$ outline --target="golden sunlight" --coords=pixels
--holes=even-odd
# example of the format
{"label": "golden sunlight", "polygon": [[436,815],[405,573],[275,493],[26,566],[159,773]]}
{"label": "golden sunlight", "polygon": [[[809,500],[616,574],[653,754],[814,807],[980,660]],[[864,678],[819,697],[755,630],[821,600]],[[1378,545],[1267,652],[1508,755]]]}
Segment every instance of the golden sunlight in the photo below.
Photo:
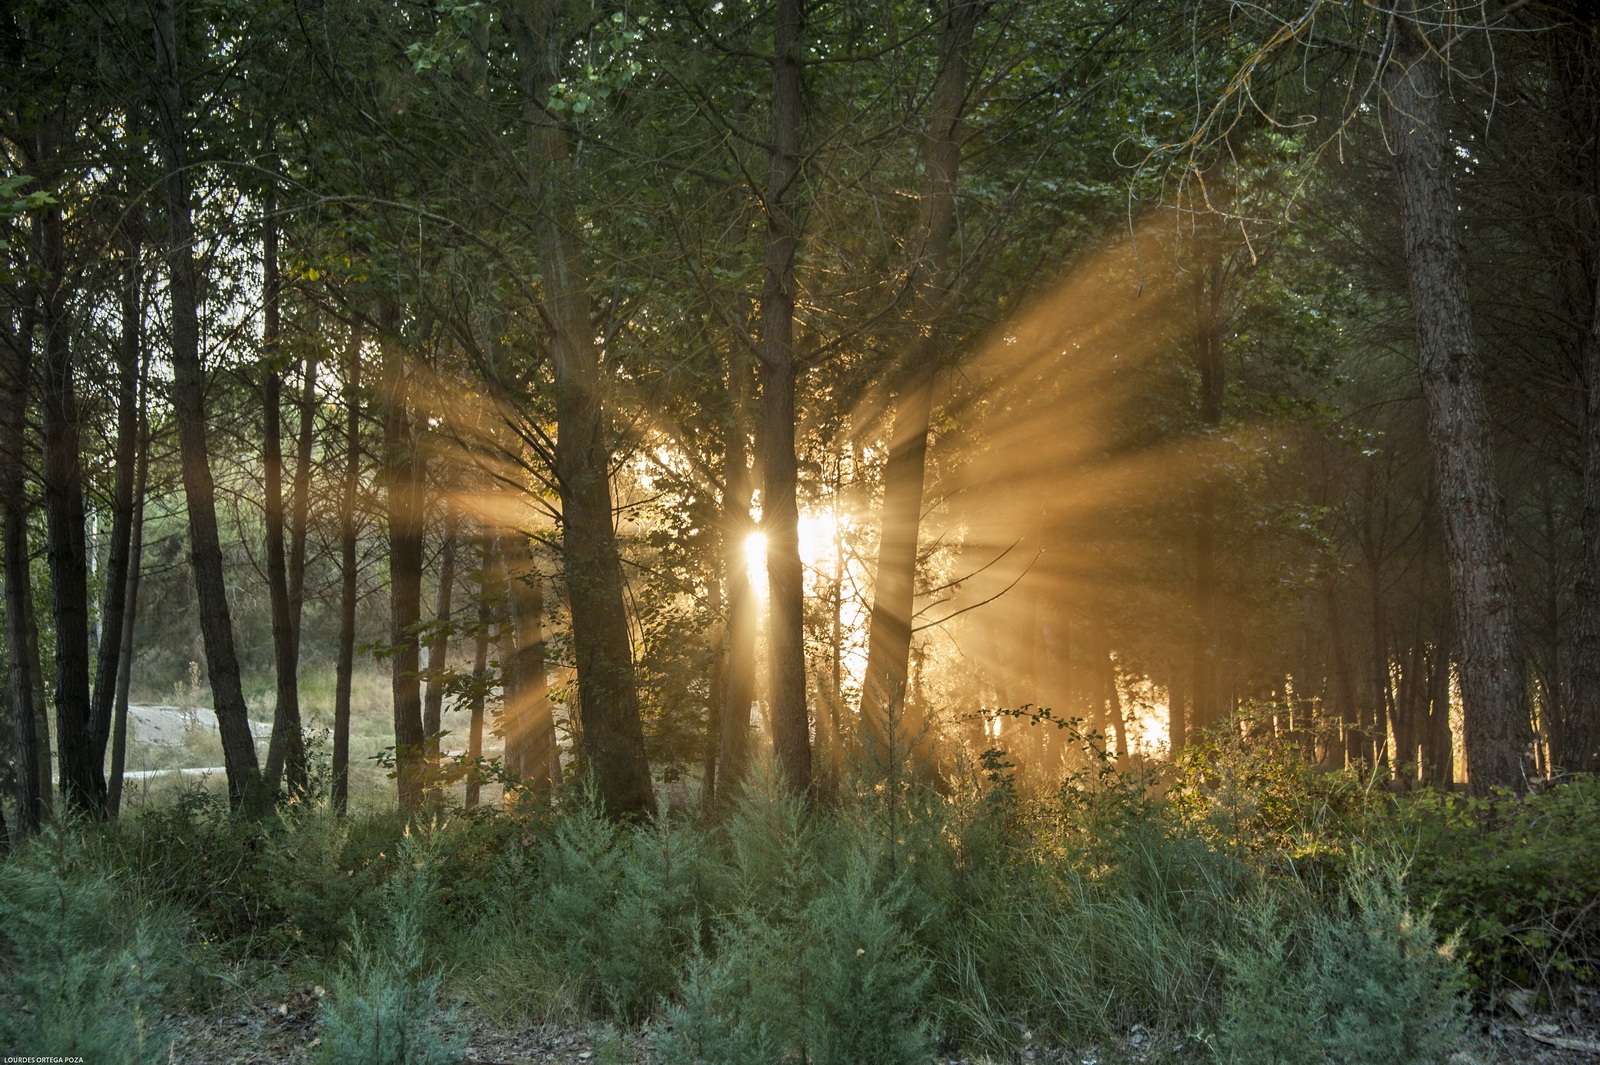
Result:
{"label": "golden sunlight", "polygon": [[769,594],[766,564],[767,540],[765,533],[758,531],[749,534],[744,541],[744,552],[745,564],[753,587],[758,597],[764,600]]}

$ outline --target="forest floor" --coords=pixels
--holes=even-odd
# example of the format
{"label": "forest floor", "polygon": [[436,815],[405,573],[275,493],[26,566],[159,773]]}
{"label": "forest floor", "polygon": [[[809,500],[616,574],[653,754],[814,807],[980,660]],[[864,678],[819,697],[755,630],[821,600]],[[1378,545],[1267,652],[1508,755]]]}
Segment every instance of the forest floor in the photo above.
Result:
{"label": "forest floor", "polygon": [[[166,1020],[173,1041],[171,1065],[309,1065],[316,1059],[319,996],[309,988],[282,1000],[253,1002],[243,1008],[236,1002],[204,1014],[168,1016]],[[1447,1065],[1596,1065],[1600,1060],[1600,992],[1583,988],[1576,1006],[1560,1014],[1533,1011],[1525,996],[1511,995],[1497,1016],[1474,1012],[1466,1039]],[[472,1032],[461,1065],[644,1065],[652,1060],[652,1033],[649,1029],[623,1030],[614,1025],[545,1023],[515,1028],[497,1027],[463,1010],[457,1019]],[[1011,1058],[965,1057],[955,1053],[931,1059],[930,1065],[998,1065],[1002,1061],[1033,1065],[1177,1065],[1210,1060],[1203,1049],[1155,1035],[1136,1025],[1117,1046],[1076,1046],[1044,1041],[1025,1045]]]}

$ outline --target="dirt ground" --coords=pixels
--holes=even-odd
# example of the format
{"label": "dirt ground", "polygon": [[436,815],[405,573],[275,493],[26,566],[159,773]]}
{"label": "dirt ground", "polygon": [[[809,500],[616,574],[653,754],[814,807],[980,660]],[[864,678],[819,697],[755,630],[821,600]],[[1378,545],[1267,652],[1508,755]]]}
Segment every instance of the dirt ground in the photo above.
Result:
{"label": "dirt ground", "polygon": [[[314,1061],[317,1036],[318,989],[305,989],[280,1000],[219,1009],[204,1015],[171,1016],[165,1020],[174,1039],[170,1059],[173,1065],[301,1065]],[[1584,988],[1561,1013],[1534,1010],[1528,996],[1509,996],[1494,1015],[1473,1014],[1467,1040],[1442,1065],[1600,1065],[1600,992]],[[512,1030],[497,1030],[463,1011],[457,1018],[473,1032],[462,1065],[642,1065],[651,1059],[650,1030],[620,1031],[613,1027],[543,1023]],[[1208,1060],[1205,1049],[1135,1027],[1116,1046],[1069,1046],[1041,1041],[1027,1044],[1011,1059],[942,1055],[929,1065],[999,1065],[1002,1060],[1043,1065],[1177,1065]]]}

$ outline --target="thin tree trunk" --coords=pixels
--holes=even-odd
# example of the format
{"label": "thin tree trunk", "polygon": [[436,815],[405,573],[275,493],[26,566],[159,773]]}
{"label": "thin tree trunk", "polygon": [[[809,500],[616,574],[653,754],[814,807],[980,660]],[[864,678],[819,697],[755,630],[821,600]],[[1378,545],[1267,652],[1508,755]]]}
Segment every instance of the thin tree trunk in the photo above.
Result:
{"label": "thin tree trunk", "polygon": [[336,812],[343,815],[348,809],[350,724],[358,582],[355,513],[360,473],[360,353],[364,334],[358,326],[352,326],[344,360],[346,397],[345,470],[339,505],[340,569],[339,629],[336,656],[336,677],[330,798]]}
{"label": "thin tree trunk", "polygon": [[763,462],[762,529],[766,537],[768,584],[769,701],[776,761],[787,786],[795,792],[808,792],[813,781],[806,690],[803,615],[803,573],[798,544],[797,465],[795,446],[795,396],[797,369],[794,348],[796,289],[793,263],[800,236],[799,206],[800,132],[803,60],[801,0],[776,0],[772,67],[771,144],[766,200],[767,238],[761,306],[760,368]]}
{"label": "thin tree trunk", "polygon": [[[123,794],[126,756],[128,708],[142,562],[144,509],[148,474],[149,428],[144,398],[140,395],[139,447],[136,465],[134,501],[126,594],[124,598],[117,671],[112,711],[110,766],[108,778],[108,812],[112,818],[119,816]],[[145,386],[141,380],[141,393]]]}
{"label": "thin tree trunk", "polygon": [[185,140],[188,121],[181,97],[177,35],[174,28],[173,0],[148,0],[154,19],[155,68],[158,90],[159,141],[167,219],[167,247],[170,273],[172,401],[179,434],[181,466],[189,519],[190,543],[203,642],[228,781],[230,805],[254,815],[270,807],[270,795],[264,789],[242,689],[229,609],[206,436],[205,377],[200,355],[198,278],[195,258]]}
{"label": "thin tree trunk", "polygon": [[[80,450],[80,416],[75,385],[70,321],[67,314],[66,265],[61,206],[53,205],[40,212],[33,227],[35,261],[40,272],[38,324],[42,339],[41,415],[42,475],[55,653],[55,699],[60,782],[64,806],[95,819],[105,815],[103,748],[96,749],[91,717],[89,592],[82,468]],[[38,171],[43,187],[54,187],[57,147],[53,120],[45,120],[36,128],[26,163]]]}
{"label": "thin tree trunk", "polygon": [[[1209,467],[1200,473],[1193,501],[1195,568],[1191,697],[1191,726],[1197,733],[1215,725],[1226,716],[1220,675],[1220,621],[1217,608],[1217,472]],[[1225,269],[1219,218],[1210,212],[1197,222],[1203,265],[1196,273],[1194,298],[1197,323],[1196,348],[1199,385],[1199,421],[1206,434],[1216,433],[1222,424],[1226,389],[1226,369],[1223,333],[1227,319],[1224,301]],[[1207,187],[1225,187],[1220,163],[1207,176]]]}
{"label": "thin tree trunk", "polygon": [[529,537],[512,529],[502,534],[499,554],[507,584],[507,615],[513,643],[505,663],[505,761],[507,768],[525,780],[536,794],[550,795],[560,783],[561,771],[552,710],[549,700],[544,619],[543,577],[533,559]]}
{"label": "thin tree trunk", "polygon": [[39,749],[48,745],[48,732],[41,736],[38,727],[39,710],[35,702],[37,660],[29,641],[29,622],[32,616],[32,596],[24,473],[25,465],[27,397],[31,391],[31,323],[25,321],[0,389],[0,519],[3,523],[3,561],[10,713],[12,717],[17,805],[16,830],[24,838],[38,832],[48,816],[49,760]]}
{"label": "thin tree trunk", "polygon": [[110,732],[123,645],[122,630],[126,623],[124,605],[130,585],[129,570],[138,474],[142,369],[141,317],[142,305],[138,245],[130,247],[120,295],[122,333],[118,350],[118,414],[114,465],[113,524],[106,572],[100,636],[90,715],[90,726],[98,758],[103,761]]}
{"label": "thin tree trunk", "polygon": [[955,197],[961,152],[961,127],[967,104],[968,57],[981,5],[970,0],[948,0],[939,8],[940,59],[933,86],[923,150],[924,178],[915,243],[918,258],[911,267],[915,305],[910,325],[914,338],[905,357],[906,380],[898,396],[884,481],[884,499],[861,713],[868,735],[880,732],[893,702],[906,685],[915,597],[915,571],[934,383],[937,371],[939,330],[949,278],[949,250],[955,228]]}
{"label": "thin tree trunk", "polygon": [[383,413],[385,498],[390,552],[390,620],[391,682],[398,804],[403,814],[417,811],[423,802],[423,754],[424,738],[419,671],[420,648],[417,627],[420,620],[423,553],[423,503],[410,410],[409,371],[400,345],[394,308],[389,304],[384,310],[382,337],[385,400]]}
{"label": "thin tree trunk", "polygon": [[491,582],[487,576],[496,569],[494,539],[485,530],[479,537],[481,562],[476,630],[474,636],[474,682],[470,710],[469,740],[467,757],[469,768],[466,778],[464,806],[468,809],[476,807],[480,802],[481,776],[478,763],[483,756],[483,743],[488,661],[489,636],[494,617],[489,589]]}
{"label": "thin tree trunk", "polygon": [[451,595],[455,579],[455,562],[458,534],[458,516],[453,499],[448,501],[441,548],[433,635],[428,648],[428,666],[423,708],[423,730],[426,737],[428,765],[429,801],[440,801],[443,797],[436,784],[440,768],[443,696],[444,687],[447,679],[447,661],[450,647]]}
{"label": "thin tree trunk", "polygon": [[1469,785],[1479,795],[1499,786],[1522,791],[1527,785],[1523,762],[1529,738],[1528,712],[1515,645],[1515,604],[1501,497],[1496,484],[1477,348],[1469,306],[1448,135],[1440,110],[1439,58],[1422,33],[1414,0],[1407,15],[1394,19],[1394,48],[1383,73],[1389,143],[1395,159],[1418,348],[1418,365],[1445,537],[1459,654]]}
{"label": "thin tree trunk", "polygon": [[[295,473],[290,495],[288,538],[287,587],[290,626],[289,645],[297,671],[301,645],[301,624],[303,612],[312,449],[315,424],[318,359],[314,351],[307,355],[304,362]],[[305,746],[303,739],[290,743],[285,766],[287,785],[291,795],[303,792],[307,784],[309,770]],[[296,677],[295,720],[300,722],[297,676]]]}
{"label": "thin tree trunk", "polygon": [[276,686],[273,727],[266,760],[265,783],[271,794],[278,794],[286,763],[299,766],[302,779],[305,758],[298,697],[298,657],[289,590],[284,538],[285,512],[282,488],[283,457],[281,439],[282,417],[282,376],[279,364],[281,278],[277,265],[278,235],[276,223],[269,220],[262,237],[263,308],[262,359],[264,366],[263,396],[265,491],[264,508],[266,574],[269,592]]}
{"label": "thin tree trunk", "polygon": [[566,53],[558,0],[523,0],[511,19],[521,72],[524,112],[529,151],[529,192],[542,207],[534,234],[543,271],[543,310],[550,334],[557,428],[555,471],[561,501],[562,547],[580,706],[580,737],[587,768],[610,817],[629,820],[654,816],[656,805],[645,747],[613,516],[610,474],[611,450],[606,440],[600,357],[595,345],[590,300],[582,262],[569,229],[574,222],[568,198],[574,170],[567,135],[546,110],[550,89],[563,75]]}
{"label": "thin tree trunk", "polygon": [[746,451],[745,405],[747,397],[747,372],[741,361],[735,358],[729,372],[733,405],[732,419],[725,435],[723,457],[724,493],[722,508],[721,545],[727,608],[728,649],[719,734],[720,794],[730,796],[743,778],[748,765],[751,705],[755,698],[759,600],[750,571],[746,545],[755,528],[750,513],[752,478]]}

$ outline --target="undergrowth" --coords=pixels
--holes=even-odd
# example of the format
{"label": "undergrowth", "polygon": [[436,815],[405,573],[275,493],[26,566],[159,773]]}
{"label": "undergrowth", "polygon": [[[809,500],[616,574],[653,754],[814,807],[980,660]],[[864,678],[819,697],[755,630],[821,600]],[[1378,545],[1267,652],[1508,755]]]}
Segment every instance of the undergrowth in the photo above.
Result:
{"label": "undergrowth", "polygon": [[1095,1046],[1113,1062],[1131,1031],[1174,1060],[1226,1063],[1435,1061],[1457,1035],[1468,991],[1514,983],[1553,994],[1593,974],[1600,786],[1581,779],[1541,796],[1487,803],[1446,794],[1397,795],[1374,778],[1309,769],[1296,752],[1231,736],[1196,750],[1179,766],[1121,767],[1088,737],[1068,760],[1061,784],[1048,791],[1017,781],[1003,752],[992,751],[975,773],[934,787],[927,774],[863,773],[812,805],[785,794],[768,767],[752,770],[740,795],[712,814],[672,813],[641,827],[612,824],[580,790],[555,805],[436,813],[425,823],[375,815],[339,819],[315,803],[297,804],[265,822],[243,823],[203,795],[108,826],[61,827],[20,847],[0,867],[0,994],[26,1008],[0,1010],[5,1045],[133,1062],[163,1057],[162,1011],[204,1008],[269,983],[330,986],[320,1047],[324,1061],[455,1060],[450,1005],[505,1026],[594,1018],[650,1026],[658,1060],[669,1065],[782,1061],[911,1063],[954,1050],[1009,1058],[1045,1038]]}

